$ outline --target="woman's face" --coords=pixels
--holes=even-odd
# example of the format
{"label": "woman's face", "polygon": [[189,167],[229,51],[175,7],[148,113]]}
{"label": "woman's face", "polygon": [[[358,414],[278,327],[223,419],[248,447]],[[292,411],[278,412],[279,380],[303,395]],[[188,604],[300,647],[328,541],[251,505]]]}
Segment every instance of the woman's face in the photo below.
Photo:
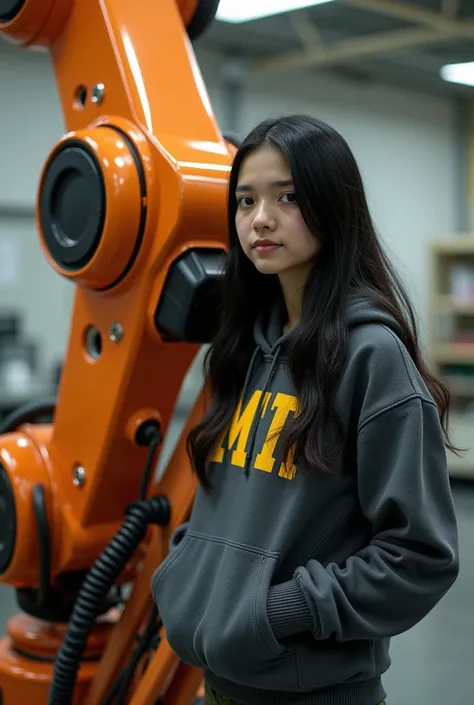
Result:
{"label": "woman's face", "polygon": [[306,275],[312,267],[319,250],[319,243],[307,227],[297,203],[290,167],[283,155],[276,147],[265,146],[250,153],[241,164],[236,190],[237,208],[235,221],[238,237],[243,251],[262,274],[276,274],[287,280],[290,276],[301,280],[302,275]]}

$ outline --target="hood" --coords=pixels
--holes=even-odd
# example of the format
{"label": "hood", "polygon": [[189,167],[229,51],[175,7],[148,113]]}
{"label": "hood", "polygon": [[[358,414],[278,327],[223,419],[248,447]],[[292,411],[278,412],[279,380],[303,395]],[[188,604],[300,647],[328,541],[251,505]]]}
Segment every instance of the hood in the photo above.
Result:
{"label": "hood", "polygon": [[[276,355],[285,345],[293,334],[293,330],[283,333],[283,322],[285,318],[284,306],[279,302],[270,311],[262,312],[257,318],[254,324],[254,340],[257,348],[261,350],[265,355]],[[402,341],[404,336],[402,329],[392,315],[379,307],[367,297],[360,295],[354,295],[349,299],[348,314],[348,321],[350,329],[357,326],[377,323],[389,327]]]}
{"label": "hood", "polygon": [[[242,399],[244,404],[250,391],[254,371],[261,361],[263,356],[271,356],[271,364],[267,375],[264,381],[259,405],[250,432],[250,447],[245,466],[245,474],[249,473],[249,465],[252,458],[259,418],[265,398],[265,393],[271,389],[272,382],[278,367],[278,363],[287,343],[293,335],[294,329],[283,334],[285,315],[284,303],[282,302],[277,304],[270,310],[260,313],[255,322],[253,332],[256,346],[249,365],[242,393]],[[377,323],[388,327],[403,341],[403,331],[394,318],[387,312],[378,307],[368,298],[361,295],[354,295],[349,299],[348,314],[349,328]]]}
{"label": "hood", "polygon": [[375,324],[383,325],[391,329],[397,336],[400,340],[404,341],[404,334],[401,327],[391,314],[377,306],[373,301],[366,297],[359,295],[351,298],[348,310],[348,322],[350,328],[362,325]]}

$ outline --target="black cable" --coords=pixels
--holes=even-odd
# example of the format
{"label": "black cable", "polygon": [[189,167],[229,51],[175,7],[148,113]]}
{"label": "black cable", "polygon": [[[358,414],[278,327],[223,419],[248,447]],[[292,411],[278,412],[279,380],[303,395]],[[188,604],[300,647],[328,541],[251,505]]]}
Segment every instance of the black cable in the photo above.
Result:
{"label": "black cable", "polygon": [[127,695],[136,670],[140,662],[150,648],[151,643],[159,628],[158,611],[155,605],[152,610],[143,634],[138,640],[139,644],[128,666],[123,675],[117,697],[116,705],[125,705]]}
{"label": "black cable", "polygon": [[0,435],[15,431],[18,427],[26,423],[34,423],[39,417],[52,415],[56,408],[56,400],[51,399],[40,402],[36,402],[25,404],[16,409],[3,419],[0,425]]}
{"label": "black cable", "polygon": [[144,501],[136,502],[129,506],[123,525],[98,559],[84,580],[75,603],[64,640],[56,659],[48,705],[70,705],[72,701],[77,675],[90,632],[104,600],[109,590],[144,537],[148,524],[153,523],[164,525],[169,524],[170,508],[168,500],[164,497],[155,497]]}
{"label": "black cable", "polygon": [[121,687],[124,680],[128,672],[129,666],[127,666],[126,670],[121,672],[119,676],[118,676],[110,689],[107,694],[105,698],[101,703],[101,705],[113,705],[117,693]]}
{"label": "black cable", "polygon": [[[149,648],[150,641],[158,630],[161,622],[155,625],[158,610],[154,607],[146,627],[143,637],[137,637],[141,647],[132,657],[125,670],[120,674],[111,687],[105,699],[101,705],[112,705],[116,696],[120,698],[116,703],[120,703],[128,690],[130,682],[141,659]],[[150,478],[150,476],[155,466],[155,457],[156,451],[162,439],[159,427],[154,421],[150,423],[146,422],[139,430],[137,434],[137,439],[140,445],[149,444],[149,450],[140,486],[139,496],[141,501],[145,500]],[[152,632],[148,637],[149,631],[155,624]]]}
{"label": "black cable", "polygon": [[101,705],[112,705],[116,697],[120,697],[121,700],[116,700],[116,705],[119,705],[128,691],[129,686],[139,662],[150,648],[154,637],[161,625],[161,620],[158,619],[158,611],[155,605],[150,615],[142,636],[137,636],[138,647],[125,669],[119,674]]}
{"label": "black cable", "polygon": [[147,458],[140,486],[139,497],[140,501],[146,499],[146,496],[151,474],[155,466],[155,459],[156,451],[161,442],[161,435],[158,430],[156,431],[151,441]]}

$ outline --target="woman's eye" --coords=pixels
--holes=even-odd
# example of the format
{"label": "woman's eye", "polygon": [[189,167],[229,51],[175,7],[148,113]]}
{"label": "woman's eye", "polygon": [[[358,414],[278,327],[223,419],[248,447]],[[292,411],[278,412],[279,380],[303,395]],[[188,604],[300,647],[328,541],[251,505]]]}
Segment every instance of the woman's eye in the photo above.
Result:
{"label": "woman's eye", "polygon": [[238,199],[238,205],[241,207],[245,207],[243,208],[250,207],[253,203],[253,201],[251,197],[247,196],[243,196]]}
{"label": "woman's eye", "polygon": [[[283,194],[282,199],[284,202],[291,203],[296,203],[296,194],[294,193],[285,193],[287,194]],[[286,199],[288,200],[283,200]]]}

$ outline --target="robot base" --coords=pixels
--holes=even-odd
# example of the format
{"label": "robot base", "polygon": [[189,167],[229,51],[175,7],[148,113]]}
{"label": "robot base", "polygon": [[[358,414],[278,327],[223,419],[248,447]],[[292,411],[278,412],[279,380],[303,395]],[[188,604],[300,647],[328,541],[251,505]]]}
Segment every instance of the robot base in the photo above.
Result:
{"label": "robot base", "polygon": [[[63,641],[66,625],[43,622],[25,614],[21,613],[12,617],[7,624],[7,637],[0,641],[0,679],[2,686],[0,701],[12,703],[35,703],[39,705],[47,705],[53,674],[54,659]],[[113,623],[105,621],[96,626],[91,634],[83,663],[78,674],[73,705],[80,705],[85,702],[88,691],[97,671],[99,661],[113,627]]]}

